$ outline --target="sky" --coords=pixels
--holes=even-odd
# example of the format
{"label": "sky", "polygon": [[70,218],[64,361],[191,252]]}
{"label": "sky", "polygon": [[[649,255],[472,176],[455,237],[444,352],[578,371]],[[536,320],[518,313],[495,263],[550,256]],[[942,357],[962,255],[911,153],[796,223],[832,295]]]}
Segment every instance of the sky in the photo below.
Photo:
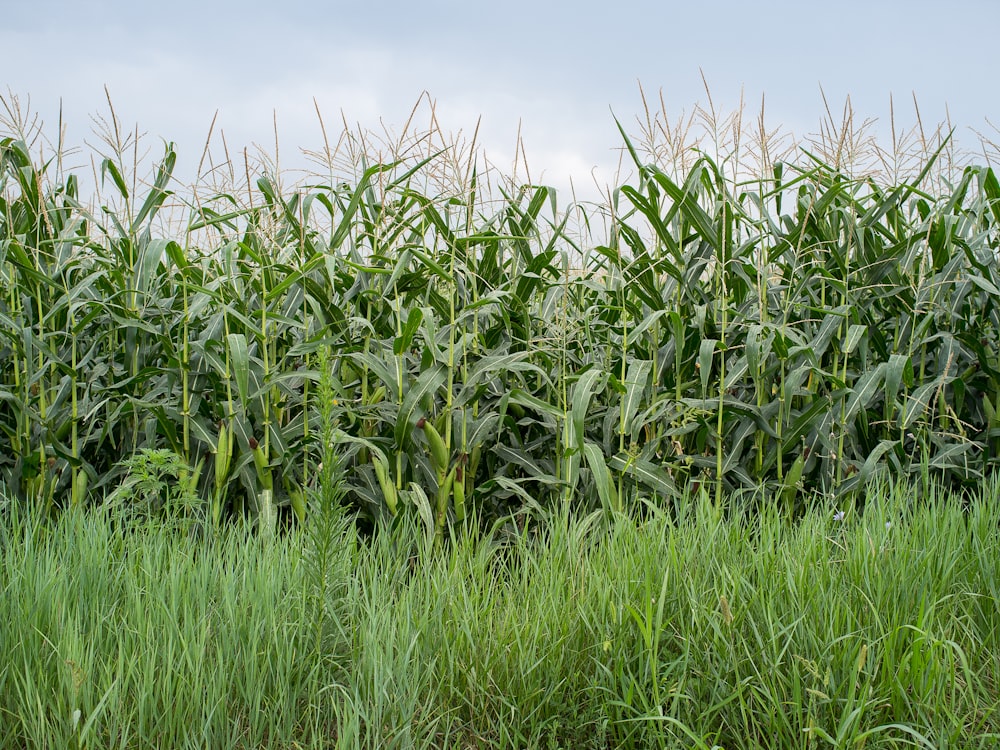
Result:
{"label": "sky", "polygon": [[533,180],[565,189],[571,182],[582,193],[611,179],[622,148],[615,117],[632,133],[644,108],[639,88],[677,118],[707,103],[706,80],[714,107],[730,112],[743,97],[754,117],[764,97],[767,125],[803,134],[817,131],[825,113],[824,98],[838,114],[848,95],[859,118],[876,118],[884,130],[893,96],[898,122],[912,123],[914,95],[925,124],[936,124],[949,115],[961,143],[976,147],[974,130],[999,135],[990,123],[1000,126],[1000,87],[995,71],[996,32],[1000,27],[1000,4],[994,0],[953,0],[945,6],[938,0],[745,1],[655,2],[577,0],[573,2],[444,0],[361,2],[310,0],[145,3],[138,0],[34,1],[1,0],[0,48],[6,53],[0,96],[17,99],[44,119],[46,135],[54,140],[60,105],[68,144],[96,144],[93,117],[106,115],[105,86],[123,125],[146,133],[144,145],[156,152],[161,138],[178,144],[178,175],[193,176],[213,117],[232,151],[258,144],[273,153],[276,122],[281,166],[292,171],[308,164],[300,149],[319,149],[323,142],[316,107],[332,132],[344,118],[350,126],[398,131],[425,92],[443,130],[470,135],[479,122],[479,142],[496,165],[511,165],[519,132]]}

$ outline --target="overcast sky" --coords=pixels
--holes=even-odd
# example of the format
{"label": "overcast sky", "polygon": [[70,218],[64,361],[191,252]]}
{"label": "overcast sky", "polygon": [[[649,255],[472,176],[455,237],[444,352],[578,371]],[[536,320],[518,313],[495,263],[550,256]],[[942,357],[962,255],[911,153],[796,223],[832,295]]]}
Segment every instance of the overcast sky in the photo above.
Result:
{"label": "overcast sky", "polygon": [[672,117],[705,103],[702,72],[719,109],[735,108],[742,90],[754,113],[765,94],[768,123],[801,133],[816,130],[825,111],[820,89],[838,110],[848,94],[858,115],[888,121],[890,94],[895,98],[898,119],[911,122],[914,93],[925,123],[938,123],[948,110],[961,138],[975,144],[970,128],[996,133],[986,121],[1000,125],[1000,88],[995,71],[1000,4],[997,0],[907,0],[637,2],[626,0],[553,3],[543,0],[382,2],[303,0],[221,2],[181,0],[166,4],[119,0],[4,2],[0,41],[5,58],[3,86],[44,116],[50,138],[61,100],[70,144],[91,140],[91,115],[106,112],[103,88],[107,85],[122,123],[178,144],[181,173],[191,174],[215,112],[230,147],[272,143],[276,115],[284,166],[300,166],[297,150],[322,146],[313,98],[330,127],[344,115],[351,125],[400,127],[424,90],[436,101],[438,118],[445,130],[471,132],[482,115],[481,141],[497,163],[511,159],[519,122],[534,180],[564,186],[572,175],[577,184],[608,173],[621,143],[612,115],[630,127],[642,110],[637,81],[655,98],[661,90]]}

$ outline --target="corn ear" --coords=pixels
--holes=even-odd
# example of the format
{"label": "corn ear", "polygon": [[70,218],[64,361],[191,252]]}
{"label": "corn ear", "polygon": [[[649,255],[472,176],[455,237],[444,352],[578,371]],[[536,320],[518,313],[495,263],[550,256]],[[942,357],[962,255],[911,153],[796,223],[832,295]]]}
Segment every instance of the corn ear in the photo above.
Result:
{"label": "corn ear", "polygon": [[224,421],[220,426],[214,461],[215,479],[215,484],[216,492],[219,493],[224,485],[228,474],[231,460],[231,444],[229,434]]}
{"label": "corn ear", "polygon": [[380,455],[373,453],[371,458],[380,487],[387,506],[391,514],[395,516],[397,512],[398,500],[396,487],[389,474],[387,466]]}
{"label": "corn ear", "polygon": [[482,446],[478,444],[472,448],[468,463],[468,473],[475,477],[481,459],[482,451]]}
{"label": "corn ear", "polygon": [[301,488],[296,485],[289,489],[289,498],[292,509],[300,523],[305,521],[306,507],[305,498]]}
{"label": "corn ear", "polygon": [[439,485],[437,494],[436,523],[435,536],[439,542],[443,540],[443,533],[447,515],[448,501],[453,489],[457,466],[456,466],[444,477],[444,481]]}
{"label": "corn ear", "polygon": [[804,467],[805,459],[804,453],[798,456],[790,468],[784,479],[782,493],[785,503],[790,507],[796,496],[799,482],[801,479]]}
{"label": "corn ear", "polygon": [[205,461],[203,457],[190,472],[190,473],[186,478],[186,490],[192,494],[197,494],[197,487],[199,483],[201,474],[204,468]]}
{"label": "corn ear", "polygon": [[456,466],[453,487],[455,514],[456,521],[462,523],[465,519],[465,480],[463,468],[460,466]]}
{"label": "corn ear", "polygon": [[449,460],[449,454],[446,444],[438,431],[430,421],[424,421],[423,429],[429,445],[431,458],[433,466],[439,477],[444,476],[447,471]]}
{"label": "corn ear", "polygon": [[265,456],[263,450],[259,444],[252,444],[252,453],[257,475],[262,487],[266,490],[273,491],[273,479]]}
{"label": "corn ear", "polygon": [[79,468],[73,482],[72,493],[72,504],[75,506],[81,506],[86,497],[89,478],[86,471]]}

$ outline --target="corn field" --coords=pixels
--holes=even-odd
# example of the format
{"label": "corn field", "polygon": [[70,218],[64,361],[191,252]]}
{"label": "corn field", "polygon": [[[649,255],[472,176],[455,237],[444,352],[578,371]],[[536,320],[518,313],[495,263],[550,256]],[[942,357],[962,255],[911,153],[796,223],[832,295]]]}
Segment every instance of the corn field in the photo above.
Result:
{"label": "corn field", "polygon": [[[95,207],[81,198],[81,176],[55,158],[41,159],[21,133],[0,139],[0,480],[10,496],[46,512],[109,501],[179,507],[213,521],[246,514],[271,523],[278,511],[305,520],[323,456],[337,455],[347,501],[367,519],[415,513],[439,539],[455,524],[482,523],[563,504],[582,512],[668,505],[692,491],[720,499],[746,493],[794,511],[816,493],[841,503],[863,497],[866,484],[882,475],[932,477],[954,486],[977,484],[994,469],[1000,447],[1000,267],[1000,183],[990,166],[967,166],[950,181],[934,180],[940,152],[931,153],[914,175],[896,181],[860,176],[807,152],[768,164],[750,179],[732,179],[724,161],[699,152],[679,174],[647,159],[621,129],[636,177],[613,190],[606,206],[560,208],[551,189],[536,184],[490,184],[470,159],[458,190],[443,189],[436,175],[463,160],[449,150],[363,162],[352,182],[317,180],[285,190],[276,174],[246,167],[246,190],[180,195],[172,175],[178,155],[168,143],[147,182],[130,173],[121,150],[94,163],[103,194]],[[143,492],[142,474],[169,478],[170,492]],[[179,229],[162,218],[179,205],[184,217]]]}

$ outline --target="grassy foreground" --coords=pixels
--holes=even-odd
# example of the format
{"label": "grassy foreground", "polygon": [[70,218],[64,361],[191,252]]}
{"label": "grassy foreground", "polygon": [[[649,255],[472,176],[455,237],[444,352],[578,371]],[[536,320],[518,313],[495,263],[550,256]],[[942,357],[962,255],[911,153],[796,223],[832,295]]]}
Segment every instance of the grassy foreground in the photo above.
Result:
{"label": "grassy foreground", "polygon": [[412,527],[382,528],[371,543],[359,543],[344,516],[267,538],[232,525],[201,541],[160,523],[122,532],[101,512],[70,511],[47,523],[7,507],[0,521],[0,747],[762,747],[995,747],[1000,737],[999,487],[992,483],[967,504],[927,491],[884,488],[870,492],[864,513],[816,507],[793,524],[766,501],[723,519],[703,493],[671,517],[657,510],[641,524],[621,514],[549,519],[544,531],[512,538],[459,539],[437,549]]}

